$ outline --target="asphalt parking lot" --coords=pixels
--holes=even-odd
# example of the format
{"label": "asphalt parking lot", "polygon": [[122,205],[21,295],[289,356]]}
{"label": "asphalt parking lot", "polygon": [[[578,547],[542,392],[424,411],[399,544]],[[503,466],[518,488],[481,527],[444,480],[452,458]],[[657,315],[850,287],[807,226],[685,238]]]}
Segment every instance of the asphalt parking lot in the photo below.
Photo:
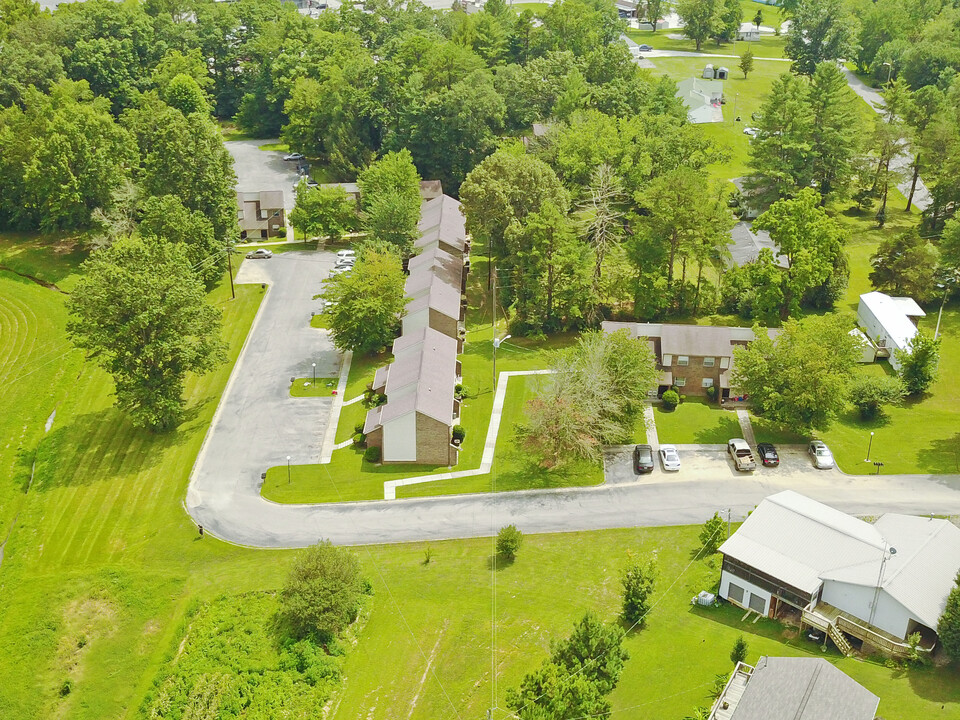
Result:
{"label": "asphalt parking lot", "polygon": [[236,191],[241,192],[252,192],[280,190],[284,193],[284,207],[287,214],[293,209],[295,200],[293,188],[298,179],[297,163],[283,160],[284,152],[259,150],[259,146],[279,142],[275,139],[260,139],[256,140],[229,141],[224,143],[234,160],[234,167],[237,177]]}
{"label": "asphalt parking lot", "polygon": [[751,472],[737,472],[723,445],[676,445],[681,461],[681,469],[676,472],[664,472],[657,455],[653,473],[639,475],[634,471],[632,456],[634,445],[607,448],[604,455],[604,467],[605,483],[615,485],[634,483],[662,482],[671,478],[684,479],[728,479],[745,476],[762,480],[767,474],[772,477],[787,475],[796,478],[808,475],[812,478],[822,479],[831,473],[841,474],[838,470],[819,470],[814,468],[804,446],[777,446],[780,462],[778,467],[764,467],[758,463],[757,469]]}

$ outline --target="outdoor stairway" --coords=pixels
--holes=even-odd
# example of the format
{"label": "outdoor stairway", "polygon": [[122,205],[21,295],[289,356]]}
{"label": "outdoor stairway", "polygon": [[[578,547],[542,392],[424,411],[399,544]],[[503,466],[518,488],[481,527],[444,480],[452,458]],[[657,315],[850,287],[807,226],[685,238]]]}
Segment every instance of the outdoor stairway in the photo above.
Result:
{"label": "outdoor stairway", "polygon": [[844,656],[849,656],[854,652],[852,647],[844,635],[834,624],[830,624],[827,630],[827,634]]}

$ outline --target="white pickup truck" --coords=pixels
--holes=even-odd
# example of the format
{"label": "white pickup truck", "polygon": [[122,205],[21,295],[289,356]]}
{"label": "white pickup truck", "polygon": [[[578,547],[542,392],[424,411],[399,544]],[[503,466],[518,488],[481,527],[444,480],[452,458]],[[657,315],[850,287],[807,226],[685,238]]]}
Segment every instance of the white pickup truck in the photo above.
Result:
{"label": "white pickup truck", "polygon": [[744,439],[736,438],[728,441],[727,450],[734,462],[737,470],[742,471],[753,471],[756,467],[756,463],[751,450],[747,442]]}

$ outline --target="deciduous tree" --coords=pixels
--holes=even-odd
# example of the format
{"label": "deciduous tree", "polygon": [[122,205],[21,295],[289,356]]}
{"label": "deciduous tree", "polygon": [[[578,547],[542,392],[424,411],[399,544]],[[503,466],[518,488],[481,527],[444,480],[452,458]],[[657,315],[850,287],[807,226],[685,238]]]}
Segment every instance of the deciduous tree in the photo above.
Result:
{"label": "deciduous tree", "polygon": [[363,588],[360,565],[355,555],[349,549],[335,546],[327,540],[298,552],[286,583],[281,593],[281,614],[295,636],[315,635],[321,639],[329,641],[354,621],[358,615]]}
{"label": "deciduous tree", "polygon": [[623,593],[621,615],[622,619],[631,626],[644,627],[659,572],[656,556],[651,556],[641,559],[632,559],[630,563],[621,574],[621,582]]}
{"label": "deciduous tree", "polygon": [[849,385],[860,354],[859,342],[849,334],[849,328],[843,317],[829,315],[808,317],[801,323],[793,319],[786,321],[775,340],[770,338],[764,328],[754,326],[755,339],[746,347],[734,349],[735,360],[732,383],[749,397],[755,410],[765,418],[799,429],[823,429],[846,407]]}
{"label": "deciduous tree", "polygon": [[941,645],[948,656],[955,661],[960,660],[960,572],[948,596],[944,610],[938,622],[937,631]]}
{"label": "deciduous tree", "polygon": [[911,340],[906,349],[898,349],[894,351],[895,358],[900,364],[899,375],[908,393],[914,396],[923,394],[936,380],[939,374],[939,363],[941,338],[934,339],[920,330]]}
{"label": "deciduous tree", "polygon": [[724,531],[726,524],[719,512],[715,512],[713,516],[705,522],[701,529],[699,537],[701,545],[701,552],[705,555],[710,555],[714,554],[725,539]]}
{"label": "deciduous tree", "polygon": [[882,414],[884,405],[899,405],[907,391],[899,378],[884,376],[861,375],[852,382],[850,388],[850,400],[857,408],[862,420],[871,420]]}
{"label": "deciduous tree", "polygon": [[851,14],[842,0],[798,0],[790,13],[792,22],[787,37],[785,54],[794,60],[792,69],[799,74],[812,75],[819,64],[825,61],[832,62],[842,58],[853,57],[857,32],[857,21]]}
{"label": "deciduous tree", "polygon": [[111,246],[98,251],[84,264],[84,273],[71,295],[68,331],[77,346],[85,351],[114,378],[117,406],[128,412],[134,424],[158,431],[172,430],[180,420],[184,406],[183,392],[187,373],[207,373],[225,358],[225,346],[219,337],[221,312],[207,303],[202,283],[193,272],[183,245],[175,245],[161,239],[132,237],[118,240]]}
{"label": "deciduous tree", "polygon": [[921,303],[928,301],[936,291],[937,270],[939,261],[939,252],[929,239],[922,238],[916,228],[893,237],[887,237],[882,240],[876,252],[871,258],[872,270],[869,277],[871,283],[876,289],[895,294],[911,296]]}
{"label": "deciduous tree", "polygon": [[347,195],[344,189],[338,185],[327,185],[311,189],[303,179],[296,188],[296,204],[290,215],[290,222],[304,240],[317,237],[333,242],[339,240],[344,233],[353,230],[358,223],[356,204]]}
{"label": "deciduous tree", "polygon": [[754,55],[751,49],[749,47],[740,55],[739,66],[740,70],[742,71],[745,79],[747,79],[748,75],[754,69]]}
{"label": "deciduous tree", "polygon": [[798,311],[805,292],[825,282],[830,277],[838,258],[842,253],[845,236],[842,227],[821,208],[819,195],[814,190],[807,188],[800,191],[795,198],[779,201],[773,205],[754,222],[754,228],[769,230],[771,238],[789,262],[789,267],[783,272],[781,285],[783,297],[780,315],[783,319]]}
{"label": "deciduous tree", "polygon": [[324,289],[321,295],[331,306],[331,333],[334,344],[339,350],[351,350],[359,354],[374,352],[389,345],[395,337],[405,303],[404,288],[405,278],[398,253],[389,247],[372,245],[360,248],[353,270],[324,280]]}

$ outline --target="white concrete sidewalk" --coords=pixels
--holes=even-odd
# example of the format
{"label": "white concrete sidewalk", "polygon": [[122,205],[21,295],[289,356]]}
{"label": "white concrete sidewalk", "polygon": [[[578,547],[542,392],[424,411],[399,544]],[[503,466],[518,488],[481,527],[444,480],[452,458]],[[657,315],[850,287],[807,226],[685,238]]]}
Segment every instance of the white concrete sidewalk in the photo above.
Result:
{"label": "white concrete sidewalk", "polygon": [[334,396],[322,443],[319,464],[327,464],[331,462],[333,450],[346,446],[342,444],[337,447],[335,440],[340,414],[344,404],[343,400],[352,360],[352,351],[347,351],[343,356],[341,364],[336,395]]}
{"label": "white concrete sidewalk", "polygon": [[475,469],[428,475],[417,476],[384,482],[384,500],[396,500],[396,488],[405,486],[485,474],[489,473],[492,466],[508,382],[511,377],[550,374],[552,370],[537,370],[533,371],[507,371],[499,373],[498,377],[496,393],[480,466]]}

